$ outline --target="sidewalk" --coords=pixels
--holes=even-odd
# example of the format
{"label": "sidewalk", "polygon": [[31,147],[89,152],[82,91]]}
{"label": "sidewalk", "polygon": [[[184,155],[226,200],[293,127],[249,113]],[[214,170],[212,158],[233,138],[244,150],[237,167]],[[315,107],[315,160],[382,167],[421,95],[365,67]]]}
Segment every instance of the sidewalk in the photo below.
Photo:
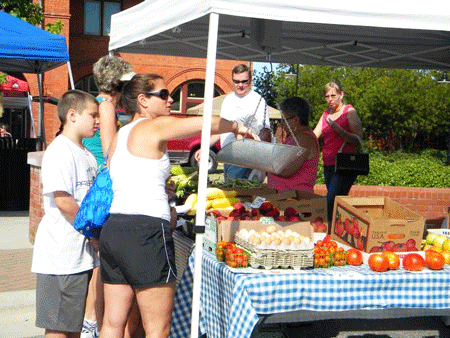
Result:
{"label": "sidewalk", "polygon": [[45,330],[35,327],[35,275],[30,272],[32,253],[32,246],[28,240],[28,234],[29,220],[27,211],[11,212],[0,211],[0,338],[32,338],[43,337],[44,331]]}

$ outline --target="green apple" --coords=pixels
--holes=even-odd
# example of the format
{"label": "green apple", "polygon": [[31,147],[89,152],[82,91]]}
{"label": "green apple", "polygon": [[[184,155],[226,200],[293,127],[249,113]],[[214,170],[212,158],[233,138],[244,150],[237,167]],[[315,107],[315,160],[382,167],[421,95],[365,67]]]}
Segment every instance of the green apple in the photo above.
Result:
{"label": "green apple", "polygon": [[443,244],[448,238],[446,236],[442,235],[437,235],[433,242],[434,247],[435,246],[440,247],[442,248]]}
{"label": "green apple", "polygon": [[445,240],[442,246],[442,247],[444,250],[445,251],[450,253],[450,239],[446,239],[448,240]]}
{"label": "green apple", "polygon": [[438,235],[439,234],[429,232],[426,237],[426,243],[429,245],[433,245],[433,243],[435,239]]}

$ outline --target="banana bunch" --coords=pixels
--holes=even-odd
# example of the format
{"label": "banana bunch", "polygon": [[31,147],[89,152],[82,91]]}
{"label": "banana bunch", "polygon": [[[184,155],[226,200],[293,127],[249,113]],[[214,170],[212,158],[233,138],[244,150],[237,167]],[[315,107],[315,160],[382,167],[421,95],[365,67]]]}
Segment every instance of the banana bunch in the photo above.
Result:
{"label": "banana bunch", "polygon": [[[217,188],[210,187],[206,189],[206,210],[213,209],[225,209],[232,206],[240,201],[240,199],[236,197],[237,193],[236,191],[228,191]],[[188,211],[188,215],[195,215],[197,210],[197,199],[198,197],[196,193],[193,193],[188,196],[184,204],[190,205],[192,210]]]}
{"label": "banana bunch", "polygon": [[181,198],[185,196],[186,191],[196,191],[198,186],[198,173],[197,169],[189,167],[182,167],[179,165],[175,165],[171,167],[170,172],[171,176],[169,180],[174,183],[175,187],[176,195],[177,198]]}

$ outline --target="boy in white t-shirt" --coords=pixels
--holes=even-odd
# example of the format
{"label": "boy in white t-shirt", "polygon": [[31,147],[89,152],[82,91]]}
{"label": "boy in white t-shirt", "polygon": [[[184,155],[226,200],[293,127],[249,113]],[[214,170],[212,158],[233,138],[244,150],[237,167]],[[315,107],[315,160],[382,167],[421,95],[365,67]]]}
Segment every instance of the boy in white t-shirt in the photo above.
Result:
{"label": "boy in white t-shirt", "polygon": [[58,114],[61,121],[60,134],[54,139],[45,152],[42,165],[43,201],[45,214],[40,223],[36,234],[31,271],[37,274],[36,293],[36,326],[45,328],[45,337],[79,337],[82,328],[88,284],[93,268],[99,264],[97,256],[95,252],[98,248],[98,240],[89,239],[74,229],[72,225],[79,206],[97,174],[97,166],[95,158],[82,144],[82,138],[93,137],[98,120],[98,104],[92,95],[78,90],[70,90],[63,95],[58,104]]}

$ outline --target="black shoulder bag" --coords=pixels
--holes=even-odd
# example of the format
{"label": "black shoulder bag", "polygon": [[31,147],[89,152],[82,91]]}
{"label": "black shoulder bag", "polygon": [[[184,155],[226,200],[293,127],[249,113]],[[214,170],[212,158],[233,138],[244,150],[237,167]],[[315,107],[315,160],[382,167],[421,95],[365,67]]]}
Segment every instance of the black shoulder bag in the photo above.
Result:
{"label": "black shoulder bag", "polygon": [[336,155],[335,162],[335,172],[343,174],[347,174],[368,175],[370,170],[369,159],[369,154],[365,152],[365,150],[361,139],[358,135],[358,139],[361,147],[362,152],[342,153],[342,151],[346,143],[344,142]]}

